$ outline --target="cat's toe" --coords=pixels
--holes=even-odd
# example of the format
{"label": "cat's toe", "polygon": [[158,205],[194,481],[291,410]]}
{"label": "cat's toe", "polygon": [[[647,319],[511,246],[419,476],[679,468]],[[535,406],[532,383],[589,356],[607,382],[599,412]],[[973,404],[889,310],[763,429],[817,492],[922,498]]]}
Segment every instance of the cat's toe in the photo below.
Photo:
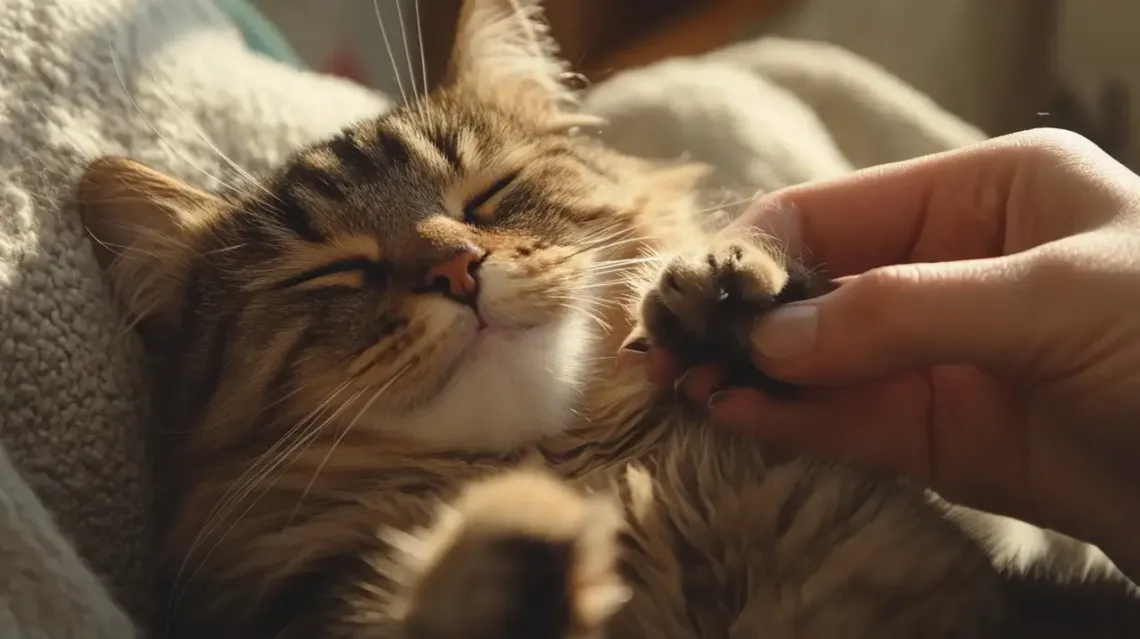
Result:
{"label": "cat's toe", "polygon": [[742,242],[725,242],[704,252],[681,255],[672,259],[662,271],[657,286],[645,297],[642,307],[642,320],[653,344],[686,354],[692,350],[708,351],[739,344],[745,339],[752,321],[757,315],[771,308],[788,280],[788,273],[772,254],[757,246]]}
{"label": "cat's toe", "polygon": [[834,284],[821,275],[790,261],[783,261],[779,255],[761,245],[742,240],[721,242],[704,251],[680,255],[669,261],[661,272],[656,285],[643,297],[638,332],[646,336],[649,346],[669,351],[680,370],[706,364],[720,368],[720,387],[743,386],[758,388],[779,396],[787,396],[795,390],[786,384],[773,379],[758,370],[751,356],[750,333],[758,318],[781,304],[804,300],[833,290]]}

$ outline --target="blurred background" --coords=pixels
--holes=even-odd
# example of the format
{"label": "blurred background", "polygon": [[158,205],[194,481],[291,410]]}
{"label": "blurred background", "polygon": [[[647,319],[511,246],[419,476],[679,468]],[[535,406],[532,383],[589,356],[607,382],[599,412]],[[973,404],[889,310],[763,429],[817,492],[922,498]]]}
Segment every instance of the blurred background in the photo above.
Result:
{"label": "blurred background", "polygon": [[[672,57],[697,54],[766,34],[826,41],[837,44],[875,62],[992,136],[1036,126],[1059,126],[1080,131],[1120,158],[1133,160],[1128,123],[1133,116],[1127,77],[1138,75],[1121,44],[1135,40],[1125,27],[1140,20],[1140,4],[1118,0],[545,0],[546,14],[565,57],[593,83],[624,70]],[[342,75],[393,96],[421,81],[420,42],[429,85],[437,83],[444,71],[461,0],[403,0],[217,0],[238,17],[252,44],[281,59],[319,71]]]}

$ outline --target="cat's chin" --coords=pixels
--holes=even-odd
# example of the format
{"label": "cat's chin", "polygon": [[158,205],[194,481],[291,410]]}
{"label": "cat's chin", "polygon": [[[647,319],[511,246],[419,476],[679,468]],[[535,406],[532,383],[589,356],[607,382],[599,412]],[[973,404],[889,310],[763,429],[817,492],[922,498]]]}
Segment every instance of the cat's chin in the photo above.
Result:
{"label": "cat's chin", "polygon": [[558,321],[531,327],[486,326],[475,333],[457,361],[447,382],[429,401],[411,411],[396,415],[389,413],[372,415],[370,421],[393,433],[433,447],[479,451],[508,450],[560,432],[568,426],[579,398],[592,339],[585,316],[569,314]]}

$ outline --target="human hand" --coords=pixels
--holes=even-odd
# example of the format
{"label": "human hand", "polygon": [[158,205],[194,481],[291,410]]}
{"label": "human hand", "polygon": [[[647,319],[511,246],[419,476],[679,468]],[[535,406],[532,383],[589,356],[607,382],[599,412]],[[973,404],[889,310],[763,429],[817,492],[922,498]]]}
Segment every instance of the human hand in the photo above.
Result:
{"label": "human hand", "polygon": [[[837,180],[785,189],[760,201],[740,222],[773,231],[810,264],[823,265],[843,286],[824,297],[789,305],[769,314],[753,333],[757,366],[774,377],[810,386],[801,400],[784,403],[749,389],[732,389],[709,396],[718,372],[706,367],[685,374],[678,389],[692,400],[709,403],[713,420],[799,450],[921,480],[952,501],[1026,520],[1097,544],[1126,570],[1140,568],[1140,545],[1132,541],[1140,525],[1140,178],[1079,136],[1062,131],[1040,130],[1003,137],[966,149],[860,172]],[[677,374],[666,353],[650,353],[650,377],[669,384]]]}

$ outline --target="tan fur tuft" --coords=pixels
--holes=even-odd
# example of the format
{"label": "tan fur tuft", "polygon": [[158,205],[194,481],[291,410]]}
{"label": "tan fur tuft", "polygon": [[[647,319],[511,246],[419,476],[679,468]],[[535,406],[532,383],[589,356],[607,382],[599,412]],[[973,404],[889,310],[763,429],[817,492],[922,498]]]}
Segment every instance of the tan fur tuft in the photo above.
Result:
{"label": "tan fur tuft", "polygon": [[109,273],[128,313],[138,321],[151,319],[169,325],[175,321],[174,315],[181,300],[191,262],[196,255],[195,237],[207,226],[221,204],[216,197],[193,188],[128,159],[109,157],[95,160],[87,168],[80,181],[76,196],[84,223],[93,240],[97,259]]}
{"label": "tan fur tuft", "polygon": [[576,98],[564,83],[567,67],[557,56],[558,46],[550,35],[539,0],[469,0],[463,4],[459,20],[455,47],[452,54],[452,70],[457,81],[493,99],[504,103],[519,102],[534,112],[554,115],[560,107],[576,104]]}

